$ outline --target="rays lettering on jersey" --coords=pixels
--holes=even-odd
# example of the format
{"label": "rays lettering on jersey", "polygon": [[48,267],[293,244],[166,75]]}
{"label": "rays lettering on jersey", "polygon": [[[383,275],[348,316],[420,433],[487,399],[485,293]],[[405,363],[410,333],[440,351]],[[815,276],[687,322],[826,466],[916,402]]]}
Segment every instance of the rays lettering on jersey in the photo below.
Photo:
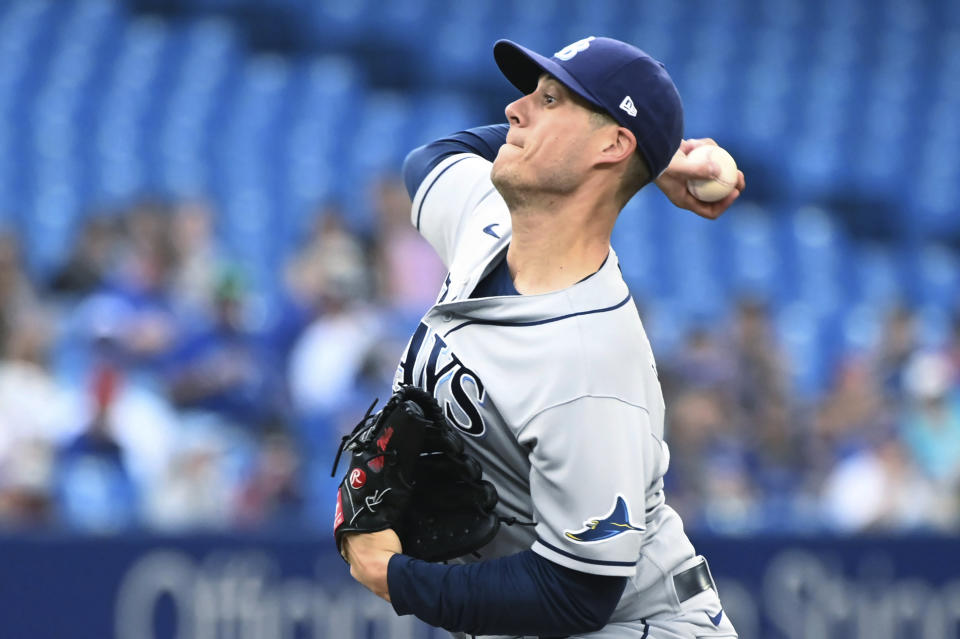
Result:
{"label": "rays lettering on jersey", "polygon": [[485,397],[484,386],[480,378],[453,353],[438,333],[432,333],[432,340],[427,338],[430,330],[427,324],[421,322],[409,343],[406,351],[398,367],[395,383],[418,386],[434,396],[444,409],[447,418],[464,433],[473,436],[479,436],[486,432],[481,410]]}

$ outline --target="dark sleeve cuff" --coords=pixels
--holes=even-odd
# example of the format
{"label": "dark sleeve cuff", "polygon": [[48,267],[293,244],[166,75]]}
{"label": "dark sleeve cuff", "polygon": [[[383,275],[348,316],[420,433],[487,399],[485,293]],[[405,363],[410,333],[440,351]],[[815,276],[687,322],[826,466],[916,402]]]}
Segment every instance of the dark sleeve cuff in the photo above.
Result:
{"label": "dark sleeve cuff", "polygon": [[409,573],[406,566],[414,558],[401,554],[394,554],[388,562],[387,581],[391,604],[398,615],[415,614],[406,595],[411,591],[404,584],[409,578]]}
{"label": "dark sleeve cuff", "polygon": [[403,555],[392,556],[388,566],[388,586],[393,607],[398,615],[413,614],[429,624],[449,630],[477,634],[566,635],[597,630],[606,624],[622,595],[627,579],[583,573],[557,565],[528,550],[508,557],[465,565],[432,564]]}

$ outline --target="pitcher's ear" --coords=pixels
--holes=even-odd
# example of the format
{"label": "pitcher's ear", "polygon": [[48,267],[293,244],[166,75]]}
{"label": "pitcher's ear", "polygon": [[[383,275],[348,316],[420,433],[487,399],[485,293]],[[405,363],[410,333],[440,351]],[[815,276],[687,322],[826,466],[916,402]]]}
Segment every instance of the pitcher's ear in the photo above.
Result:
{"label": "pitcher's ear", "polygon": [[619,162],[632,156],[637,147],[636,139],[633,133],[625,127],[619,126],[614,131],[611,127],[610,136],[605,139],[605,145],[601,152],[603,161],[614,163]]}

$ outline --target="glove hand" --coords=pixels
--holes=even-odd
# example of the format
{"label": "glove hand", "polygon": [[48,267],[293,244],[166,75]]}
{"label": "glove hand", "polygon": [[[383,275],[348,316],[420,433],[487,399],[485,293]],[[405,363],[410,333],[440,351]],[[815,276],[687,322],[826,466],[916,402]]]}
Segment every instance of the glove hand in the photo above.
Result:
{"label": "glove hand", "polygon": [[342,543],[345,536],[352,533],[371,533],[393,528],[400,519],[412,492],[414,472],[421,451],[425,428],[430,424],[420,405],[406,397],[413,391],[393,396],[379,413],[371,417],[370,410],[351,435],[345,437],[334,463],[334,474],[342,451],[350,451],[350,467],[339,487],[334,522],[334,535],[337,546],[343,556]]}
{"label": "glove hand", "polygon": [[708,138],[683,140],[679,148],[667,169],[655,182],[658,187],[670,200],[675,206],[691,211],[702,217],[709,219],[718,219],[740,195],[745,187],[745,178],[742,171],[738,171],[737,182],[733,191],[725,199],[715,202],[705,202],[697,199],[687,190],[687,180],[698,178],[712,178],[716,176],[714,167],[710,163],[689,161],[686,156],[695,148],[706,145],[717,145],[714,140]]}
{"label": "glove hand", "polygon": [[344,557],[350,565],[351,576],[378,596],[390,601],[387,576],[389,561],[392,556],[401,552],[401,543],[396,533],[391,529],[370,533],[352,533],[343,535],[341,551]]}
{"label": "glove hand", "polygon": [[480,464],[465,452],[463,438],[450,423],[434,398],[421,389],[407,386],[397,390],[379,413],[371,415],[372,407],[351,434],[345,437],[334,461],[334,474],[342,452],[350,453],[350,466],[339,487],[334,522],[334,537],[342,556],[352,564],[343,543],[349,537],[368,538],[370,533],[388,532],[399,541],[383,548],[389,552],[399,552],[428,561],[443,561],[474,552],[491,541],[499,529],[500,520],[494,509],[498,501],[495,486],[483,479]]}

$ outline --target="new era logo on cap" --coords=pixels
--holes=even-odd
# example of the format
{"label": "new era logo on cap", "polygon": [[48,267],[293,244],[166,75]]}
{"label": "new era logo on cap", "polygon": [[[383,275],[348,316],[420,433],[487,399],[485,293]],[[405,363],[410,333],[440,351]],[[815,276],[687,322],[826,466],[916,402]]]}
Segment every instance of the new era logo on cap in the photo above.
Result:
{"label": "new era logo on cap", "polygon": [[624,97],[619,106],[619,108],[624,111],[632,117],[637,117],[637,110],[630,96],[628,95]]}

